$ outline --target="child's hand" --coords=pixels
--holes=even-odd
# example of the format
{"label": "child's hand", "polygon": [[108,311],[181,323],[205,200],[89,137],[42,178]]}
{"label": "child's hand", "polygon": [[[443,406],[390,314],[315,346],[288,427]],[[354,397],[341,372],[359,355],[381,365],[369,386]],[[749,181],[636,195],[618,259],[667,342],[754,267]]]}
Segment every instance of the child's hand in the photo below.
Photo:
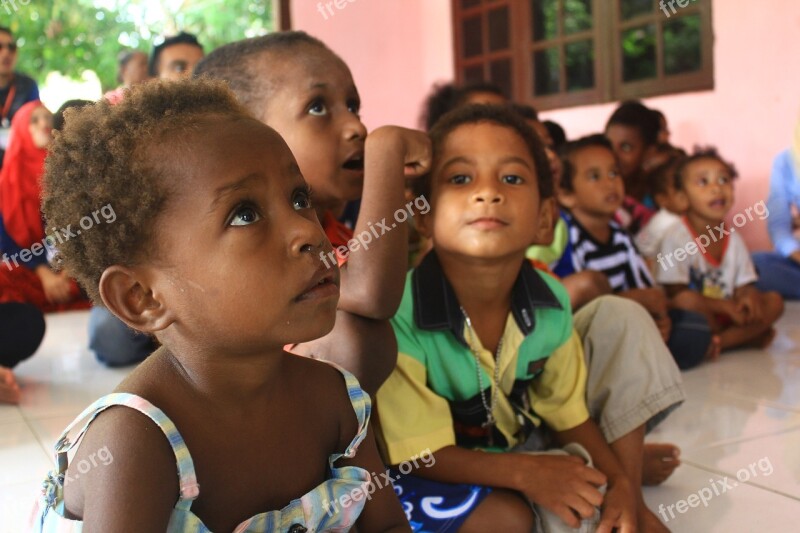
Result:
{"label": "child's hand", "polygon": [[606,483],[606,476],[598,470],[588,467],[581,458],[572,456],[540,455],[519,454],[521,470],[524,480],[520,490],[529,500],[549,510],[558,516],[568,525],[574,529],[580,526],[578,515],[584,518],[591,518],[596,510],[603,502],[603,495],[597,488]]}
{"label": "child's hand", "polygon": [[430,139],[426,133],[416,130],[409,129],[396,126],[383,126],[370,133],[367,140],[373,140],[377,137],[382,138],[386,136],[396,138],[400,143],[400,148],[403,154],[404,168],[404,174],[406,178],[413,178],[421,176],[430,171],[432,158],[432,149]]}
{"label": "child's hand", "polygon": [[621,533],[636,533],[637,527],[636,500],[629,481],[622,476],[610,481],[604,500],[600,523],[596,533],[611,533],[614,528]]}
{"label": "child's hand", "polygon": [[758,294],[752,291],[748,291],[737,298],[737,308],[744,317],[745,324],[751,324],[760,322],[763,318],[763,311],[760,298]]}
{"label": "child's hand", "polygon": [[671,333],[671,320],[668,313],[668,300],[664,292],[658,288],[646,288],[642,289],[632,289],[619,294],[622,296],[636,301],[644,307],[652,316],[661,334],[662,338],[666,341]]}
{"label": "child's hand", "polygon": [[717,304],[717,311],[730,319],[738,326],[746,325],[746,317],[744,312],[737,303],[732,300],[725,299],[723,300],[719,300]]}
{"label": "child's hand", "polygon": [[69,278],[63,274],[54,272],[46,265],[38,266],[35,271],[42,284],[45,296],[50,303],[55,304],[66,303],[70,298],[70,294],[71,286]]}

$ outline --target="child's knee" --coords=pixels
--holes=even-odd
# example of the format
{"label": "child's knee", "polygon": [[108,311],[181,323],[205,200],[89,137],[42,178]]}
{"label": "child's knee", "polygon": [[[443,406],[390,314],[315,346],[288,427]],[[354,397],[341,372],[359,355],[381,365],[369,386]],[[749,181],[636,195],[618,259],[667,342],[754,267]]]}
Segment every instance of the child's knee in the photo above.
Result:
{"label": "child's knee", "polygon": [[703,297],[700,294],[690,290],[685,290],[674,296],[671,300],[672,306],[678,309],[700,313],[706,313],[708,309]]}
{"label": "child's knee", "polygon": [[504,490],[493,490],[491,494],[479,505],[459,530],[459,533],[494,531],[502,531],[512,533],[528,533],[533,530],[535,519],[531,506],[520,493]]}
{"label": "child's knee", "polygon": [[783,297],[778,293],[773,291],[762,293],[762,304],[767,310],[767,312],[772,321],[777,320],[783,313],[785,307]]}

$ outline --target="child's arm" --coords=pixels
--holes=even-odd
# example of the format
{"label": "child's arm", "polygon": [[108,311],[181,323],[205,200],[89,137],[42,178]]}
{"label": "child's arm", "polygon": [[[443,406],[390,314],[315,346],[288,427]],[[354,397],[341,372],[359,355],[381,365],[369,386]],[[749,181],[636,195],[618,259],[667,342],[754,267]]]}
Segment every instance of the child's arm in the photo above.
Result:
{"label": "child's arm", "polygon": [[603,506],[601,521],[597,531],[610,533],[615,526],[622,533],[633,533],[637,531],[636,508],[636,500],[631,484],[622,467],[594,422],[590,419],[582,424],[572,429],[555,433],[557,440],[563,445],[573,442],[579,443],[589,452],[596,467],[607,476],[608,486]]}
{"label": "child's arm", "polygon": [[402,296],[408,258],[407,229],[405,223],[396,222],[395,211],[405,209],[405,177],[416,177],[428,171],[431,163],[431,150],[429,138],[422,132],[387,125],[368,134],[365,145],[364,184],[361,209],[354,231],[355,238],[364,235],[362,241],[371,240],[367,249],[360,248],[349,254],[348,261],[341,274],[341,295],[338,308],[370,319],[385,320],[391,318],[396,311]]}
{"label": "child's arm", "polygon": [[[83,518],[85,532],[117,532],[166,531],[179,491],[175,457],[165,436],[155,423],[130,408],[112,407],[97,417],[81,443],[68,471],[65,487],[66,510]],[[97,461],[99,450],[104,450],[104,456],[110,458],[107,463]],[[75,465],[93,465],[88,471],[78,473]]]}
{"label": "child's arm", "polygon": [[754,284],[748,284],[735,289],[733,301],[737,304],[738,309],[744,317],[745,324],[750,324],[760,322],[763,317],[763,307],[761,301],[761,293],[756,289]]}
{"label": "child's arm", "polygon": [[587,467],[581,459],[575,457],[513,453],[491,453],[470,450],[456,446],[447,446],[436,451],[429,466],[415,470],[414,475],[440,482],[472,484],[513,490],[519,492],[529,500],[553,512],[574,529],[580,525],[575,513],[587,518],[592,516],[595,507],[602,503],[603,497],[597,488],[606,482],[606,478],[600,471]]}
{"label": "child's arm", "polygon": [[[742,325],[745,319],[744,315],[733,300],[725,299],[710,298],[699,294],[703,301],[705,306],[705,313],[710,316],[721,315],[728,317],[737,325]],[[682,292],[692,290],[686,285],[678,284],[663,285],[669,297],[673,298]]]}

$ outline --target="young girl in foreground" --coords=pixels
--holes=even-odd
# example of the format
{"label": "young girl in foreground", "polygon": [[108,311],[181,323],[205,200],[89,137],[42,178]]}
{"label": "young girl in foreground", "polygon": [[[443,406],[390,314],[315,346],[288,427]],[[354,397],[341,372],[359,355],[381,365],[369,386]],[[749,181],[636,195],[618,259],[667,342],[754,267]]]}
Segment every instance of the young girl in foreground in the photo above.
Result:
{"label": "young girl in foreground", "polygon": [[[74,530],[201,532],[212,531],[347,531],[358,520],[359,531],[409,531],[393,489],[375,491],[367,502],[364,496],[372,472],[384,471],[371,436],[366,434],[371,402],[351,375],[326,364],[283,352],[283,345],[317,339],[332,329],[339,292],[337,268],[324,268],[318,257],[331,249],[311,205],[309,190],[288,147],[276,132],[248,116],[221,82],[184,81],[143,85],[115,107],[104,102],[70,115],[66,130],[56,139],[46,173],[45,214],[51,227],[68,227],[100,206],[112,204],[119,217],[115,223],[92,228],[59,248],[64,264],[94,298],[132,328],[155,336],[162,346],[111,393],[88,408],[66,431],[91,416],[73,440],[62,436],[56,447],[58,468],[47,478],[36,516],[36,530],[53,531],[73,524]],[[66,453],[84,437],[68,466]]]}

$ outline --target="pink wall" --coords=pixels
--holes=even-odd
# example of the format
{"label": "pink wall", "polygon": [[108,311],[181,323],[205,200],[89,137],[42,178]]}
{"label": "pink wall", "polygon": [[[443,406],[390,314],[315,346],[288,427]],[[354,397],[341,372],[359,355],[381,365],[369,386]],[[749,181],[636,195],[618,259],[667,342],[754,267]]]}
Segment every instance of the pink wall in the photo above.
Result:
{"label": "pink wall", "polygon": [[[648,99],[646,103],[662,110],[669,119],[674,143],[689,148],[697,144],[715,144],[727,159],[734,161],[741,175],[733,215],[766,198],[771,162],[774,156],[789,145],[800,106],[800,4],[797,0],[712,0],[715,36],[715,90]],[[338,0],[341,10],[332,5],[335,15],[324,17],[317,8],[333,0],[294,0],[292,7],[293,26],[321,38],[348,62],[364,101],[364,121],[371,128],[390,123],[416,127],[422,101],[434,82],[452,79],[453,73],[452,33],[450,0]],[[567,109],[543,114],[547,118],[560,122],[571,137],[601,130],[615,105],[611,104]],[[770,246],[764,223],[757,219],[740,230],[752,249],[763,249]]]}
{"label": "pink wall", "polygon": [[[362,99],[364,123],[371,129],[388,123],[417,128],[421,104],[435,81],[453,79],[452,25],[450,0],[330,0],[293,0],[291,9],[293,28],[305,31],[321,39],[344,59],[351,69]],[[324,6],[329,3],[334,13],[333,17]],[[336,5],[344,6],[340,11]]]}

